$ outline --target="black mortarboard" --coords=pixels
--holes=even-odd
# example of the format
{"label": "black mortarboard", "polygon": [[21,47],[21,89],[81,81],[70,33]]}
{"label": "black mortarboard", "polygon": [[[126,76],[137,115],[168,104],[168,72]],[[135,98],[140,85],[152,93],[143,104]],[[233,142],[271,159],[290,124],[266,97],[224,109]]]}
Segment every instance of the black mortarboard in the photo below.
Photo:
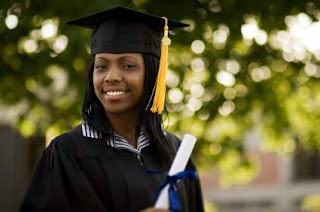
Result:
{"label": "black mortarboard", "polygon": [[152,112],[161,114],[164,107],[166,84],[166,75],[168,51],[168,47],[171,42],[168,36],[168,30],[190,26],[187,24],[173,21],[166,18],[152,15],[140,12],[122,6],[118,6],[113,8],[67,22],[68,24],[80,26],[93,29],[94,31],[91,38],[91,55],[94,55],[98,53],[139,53],[150,54],[160,58],[159,70],[154,91],[154,100],[151,109]]}
{"label": "black mortarboard", "polygon": [[[161,39],[163,34],[165,22],[164,18],[140,12],[122,6],[118,6],[113,8],[99,12],[80,18],[66,22],[68,24],[75,25],[93,29],[94,31],[91,38],[91,54],[93,55],[104,52],[113,53],[144,53],[151,54],[159,58],[160,56]],[[168,26],[170,30],[173,29],[189,26],[186,24],[170,20],[168,20]]]}

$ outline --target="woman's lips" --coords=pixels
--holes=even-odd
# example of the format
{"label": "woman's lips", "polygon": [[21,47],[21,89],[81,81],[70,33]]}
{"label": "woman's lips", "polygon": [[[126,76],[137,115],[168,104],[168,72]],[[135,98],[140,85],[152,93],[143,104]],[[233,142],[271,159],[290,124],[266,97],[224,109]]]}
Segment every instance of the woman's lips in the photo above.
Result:
{"label": "woman's lips", "polygon": [[128,90],[102,90],[102,92],[106,99],[111,100],[119,100],[125,96],[126,93],[127,95]]}
{"label": "woman's lips", "polygon": [[118,96],[122,95],[126,93],[126,91],[107,91],[103,93],[106,94],[110,96]]}

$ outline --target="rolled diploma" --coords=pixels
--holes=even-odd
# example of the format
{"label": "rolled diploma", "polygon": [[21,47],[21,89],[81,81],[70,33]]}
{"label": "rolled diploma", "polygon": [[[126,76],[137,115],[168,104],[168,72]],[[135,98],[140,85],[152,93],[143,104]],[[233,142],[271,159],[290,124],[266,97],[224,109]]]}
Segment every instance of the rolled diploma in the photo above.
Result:
{"label": "rolled diploma", "polygon": [[[192,135],[189,134],[185,134],[178,150],[172,164],[168,174],[173,175],[185,170],[185,168],[191,155],[191,154],[196,142],[196,138]],[[157,208],[164,208],[168,209],[169,207],[169,198],[168,193],[169,185],[167,185],[160,193],[160,194],[156,202],[154,207]]]}

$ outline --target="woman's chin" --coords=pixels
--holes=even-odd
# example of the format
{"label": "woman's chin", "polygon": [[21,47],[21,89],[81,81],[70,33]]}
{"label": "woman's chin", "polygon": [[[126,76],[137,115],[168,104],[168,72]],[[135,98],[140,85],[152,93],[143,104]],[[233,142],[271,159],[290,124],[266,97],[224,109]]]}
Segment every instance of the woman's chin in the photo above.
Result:
{"label": "woman's chin", "polygon": [[104,106],[106,115],[108,116],[109,115],[115,115],[128,114],[132,114],[132,112],[137,112],[137,108],[131,107],[126,107],[108,106]]}

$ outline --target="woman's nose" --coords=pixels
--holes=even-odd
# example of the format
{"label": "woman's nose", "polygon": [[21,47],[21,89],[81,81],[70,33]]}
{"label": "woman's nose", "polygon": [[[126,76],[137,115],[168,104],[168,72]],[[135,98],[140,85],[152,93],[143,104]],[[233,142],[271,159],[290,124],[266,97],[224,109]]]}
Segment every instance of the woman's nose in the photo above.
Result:
{"label": "woman's nose", "polygon": [[104,81],[108,83],[119,82],[123,81],[122,80],[122,73],[121,75],[120,70],[115,69],[117,68],[113,68],[111,69],[107,72],[105,76]]}

